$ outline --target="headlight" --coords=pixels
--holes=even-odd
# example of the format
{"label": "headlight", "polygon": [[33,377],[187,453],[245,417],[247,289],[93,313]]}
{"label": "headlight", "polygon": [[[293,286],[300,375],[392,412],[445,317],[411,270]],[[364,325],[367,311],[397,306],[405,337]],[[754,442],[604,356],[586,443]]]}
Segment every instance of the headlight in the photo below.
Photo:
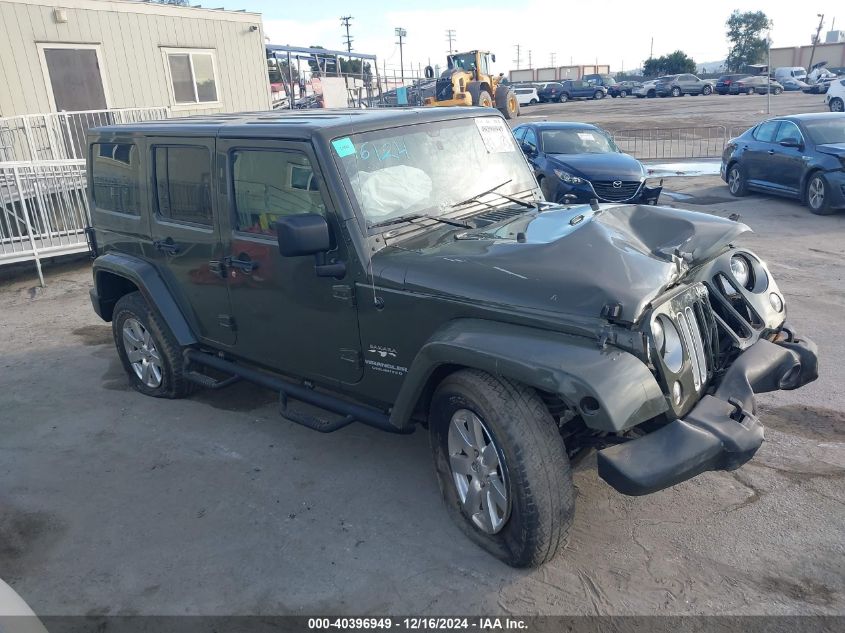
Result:
{"label": "headlight", "polygon": [[565,182],[572,184],[579,184],[584,182],[584,179],[580,178],[562,170],[556,169],[555,168],[554,172],[559,178]]}
{"label": "headlight", "polygon": [[730,266],[732,274],[735,279],[740,285],[748,290],[752,290],[754,286],[753,274],[750,263],[743,255],[732,255],[730,262]]}
{"label": "headlight", "polygon": [[683,362],[683,348],[679,332],[671,320],[664,315],[659,315],[654,321],[652,327],[652,333],[657,352],[661,357],[669,370],[676,373],[681,369]]}

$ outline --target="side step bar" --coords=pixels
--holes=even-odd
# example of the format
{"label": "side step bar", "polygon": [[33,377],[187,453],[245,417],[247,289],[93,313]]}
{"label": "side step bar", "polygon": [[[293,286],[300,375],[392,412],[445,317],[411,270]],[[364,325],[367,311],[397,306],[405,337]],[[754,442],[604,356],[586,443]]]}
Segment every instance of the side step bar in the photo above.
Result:
{"label": "side step bar", "polygon": [[[261,371],[240,365],[224,359],[192,349],[184,351],[185,361],[207,366],[231,375],[233,377],[221,382],[227,383],[234,378],[241,378],[280,393],[280,413],[292,421],[321,432],[332,432],[356,421],[387,432],[402,434],[414,433],[414,426],[403,429],[398,428],[390,422],[387,414],[375,409],[346,401],[328,394],[322,393],[309,388]],[[312,416],[290,410],[287,406],[288,398],[309,404],[342,416],[338,420],[330,421],[320,420]]]}

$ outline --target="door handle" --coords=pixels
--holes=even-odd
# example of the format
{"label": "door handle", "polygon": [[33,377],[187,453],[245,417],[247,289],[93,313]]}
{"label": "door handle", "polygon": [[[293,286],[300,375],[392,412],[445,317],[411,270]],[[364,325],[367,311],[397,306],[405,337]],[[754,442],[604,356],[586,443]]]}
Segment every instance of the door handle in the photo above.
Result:
{"label": "door handle", "polygon": [[228,268],[235,268],[247,273],[251,273],[258,268],[258,264],[256,262],[249,259],[226,257],[224,260],[224,265]]}
{"label": "door handle", "polygon": [[766,152],[770,155],[774,155],[775,153],[775,151],[770,149]]}
{"label": "door handle", "polygon": [[157,240],[152,243],[155,249],[168,255],[174,255],[180,252],[180,246],[174,242],[172,238],[169,237],[163,240]]}

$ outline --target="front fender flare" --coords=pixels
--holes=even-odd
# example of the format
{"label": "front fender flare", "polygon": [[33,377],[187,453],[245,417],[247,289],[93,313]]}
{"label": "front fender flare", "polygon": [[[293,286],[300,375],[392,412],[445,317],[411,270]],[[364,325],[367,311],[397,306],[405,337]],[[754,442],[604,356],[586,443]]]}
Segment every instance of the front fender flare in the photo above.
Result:
{"label": "front fender flare", "polygon": [[101,296],[98,275],[104,272],[128,279],[136,286],[150,306],[157,310],[172,332],[180,346],[191,346],[198,342],[190,325],[161,277],[153,265],[146,261],[129,255],[114,253],[99,256],[93,263],[94,287],[91,293],[92,302],[99,315],[106,320],[111,320],[110,313],[114,302],[105,297]]}
{"label": "front fender flare", "polygon": [[[475,319],[457,319],[440,328],[420,349],[409,370],[391,413],[391,422],[400,428],[407,425],[430,378],[437,368],[444,365],[452,365],[483,370],[495,376],[507,378],[558,396],[583,417],[585,424],[592,429],[611,432],[630,428],[664,412],[668,407],[659,385],[644,363],[628,352],[609,346],[601,349],[595,340],[523,326]],[[582,404],[586,398],[594,398],[598,405],[597,411],[584,411]]]}

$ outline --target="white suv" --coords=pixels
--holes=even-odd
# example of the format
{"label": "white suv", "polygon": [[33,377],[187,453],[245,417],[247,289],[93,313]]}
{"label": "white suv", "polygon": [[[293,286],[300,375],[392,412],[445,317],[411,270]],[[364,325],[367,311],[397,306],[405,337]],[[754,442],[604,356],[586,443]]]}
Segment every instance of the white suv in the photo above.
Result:
{"label": "white suv", "polygon": [[831,112],[841,112],[845,111],[845,79],[840,78],[831,82],[825,97],[825,101]]}
{"label": "white suv", "polygon": [[534,105],[540,102],[536,87],[518,87],[513,89],[517,98],[519,105]]}

